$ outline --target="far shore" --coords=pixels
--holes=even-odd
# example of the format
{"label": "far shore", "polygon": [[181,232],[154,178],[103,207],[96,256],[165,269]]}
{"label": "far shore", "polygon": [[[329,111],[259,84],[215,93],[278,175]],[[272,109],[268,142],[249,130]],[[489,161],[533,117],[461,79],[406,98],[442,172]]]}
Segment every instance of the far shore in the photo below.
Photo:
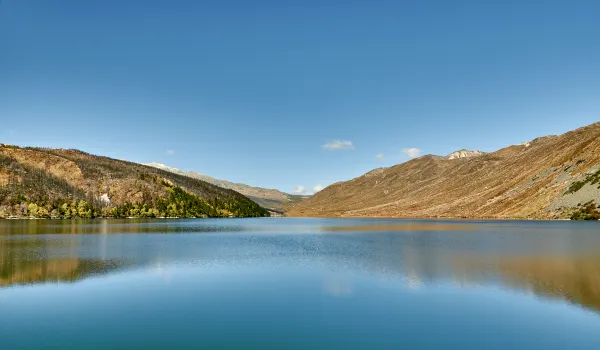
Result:
{"label": "far shore", "polygon": [[[405,217],[383,216],[273,216],[271,217],[259,217],[262,218],[294,218],[299,219],[303,218],[326,219],[372,219],[393,220],[428,220],[433,221],[437,220],[452,221],[586,221],[584,220],[574,220],[567,218],[518,218],[470,217]],[[64,221],[69,220],[96,220],[100,219],[111,220],[122,220],[126,219],[130,220],[139,219],[145,219],[149,220],[156,219],[219,219],[235,218],[233,217],[194,218],[178,217],[129,217],[121,218],[107,217],[85,218],[45,218],[23,217],[6,217],[0,219],[1,220],[60,220]],[[252,217],[239,217],[242,218],[254,218]]]}

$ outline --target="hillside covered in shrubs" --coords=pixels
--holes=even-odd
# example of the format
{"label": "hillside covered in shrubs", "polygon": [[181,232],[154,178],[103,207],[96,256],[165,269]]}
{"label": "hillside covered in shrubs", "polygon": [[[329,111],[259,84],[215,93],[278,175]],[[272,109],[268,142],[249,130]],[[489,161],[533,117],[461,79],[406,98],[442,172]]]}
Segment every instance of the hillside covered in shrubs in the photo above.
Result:
{"label": "hillside covered in shrubs", "polygon": [[210,217],[260,217],[269,215],[267,211],[251,200],[235,191],[221,188],[203,181],[135,163],[92,155],[76,150],[33,148],[23,148],[0,144],[0,218],[25,217],[43,218],[150,217],[174,217],[187,218]]}

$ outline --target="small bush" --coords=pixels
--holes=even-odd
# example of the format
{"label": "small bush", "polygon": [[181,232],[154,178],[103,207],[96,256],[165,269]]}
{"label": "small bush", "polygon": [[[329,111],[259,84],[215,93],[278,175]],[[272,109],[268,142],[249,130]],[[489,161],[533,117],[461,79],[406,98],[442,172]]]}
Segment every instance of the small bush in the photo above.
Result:
{"label": "small bush", "polygon": [[600,211],[595,209],[600,208],[600,206],[593,203],[588,202],[588,203],[571,214],[570,219],[573,220],[600,220]]}

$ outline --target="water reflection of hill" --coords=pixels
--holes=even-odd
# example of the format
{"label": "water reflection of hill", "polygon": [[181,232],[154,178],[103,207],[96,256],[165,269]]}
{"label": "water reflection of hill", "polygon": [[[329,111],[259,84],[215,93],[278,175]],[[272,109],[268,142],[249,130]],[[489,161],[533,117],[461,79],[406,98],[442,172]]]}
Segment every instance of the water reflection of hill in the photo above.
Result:
{"label": "water reflection of hill", "polygon": [[[443,223],[429,222],[423,223],[368,225],[348,226],[321,227],[314,225],[279,227],[276,221],[261,221],[256,224],[243,221],[188,221],[98,220],[93,222],[29,221],[0,223],[0,286],[35,283],[76,281],[92,275],[108,273],[124,267],[124,260],[129,265],[144,269],[158,262],[170,263],[178,262],[203,268],[220,265],[233,267],[310,266],[316,271],[327,269],[336,278],[340,271],[353,270],[363,274],[403,279],[411,289],[425,285],[451,281],[459,286],[486,285],[536,294],[543,298],[558,298],[600,312],[600,237],[595,226],[556,224],[489,223],[485,224]],[[347,293],[350,288],[335,281],[326,288],[336,294]],[[160,235],[167,232],[172,233],[190,232],[195,233],[220,232],[224,234]],[[121,234],[135,232],[160,234],[142,235]],[[232,232],[256,232],[260,234],[228,234]],[[303,230],[320,234],[302,234]]]}
{"label": "water reflection of hill", "polygon": [[0,287],[15,285],[56,282],[74,282],[95,275],[109,272],[124,266],[120,260],[108,260],[80,259],[75,257],[55,258],[47,258],[44,253],[46,246],[45,242],[24,240],[10,241],[0,240]]}
{"label": "water reflection of hill", "polygon": [[90,276],[109,272],[110,271],[119,268],[120,264],[118,261],[100,261],[73,259],[52,259],[54,260],[33,261],[23,262],[17,266],[3,262],[0,265],[0,287],[29,284],[57,282],[74,282]]}
{"label": "water reflection of hill", "polygon": [[[465,277],[481,276],[481,273],[486,271],[496,274],[503,285],[523,291],[531,292],[541,297],[562,299],[600,312],[600,258],[594,257],[538,256],[540,257],[503,257],[497,258],[493,261],[489,258],[465,258],[455,263],[455,269],[462,271]],[[478,282],[476,277],[472,282]]]}
{"label": "water reflection of hill", "polygon": [[249,228],[238,225],[220,225],[214,221],[201,221],[203,220],[192,221],[167,219],[163,220],[151,219],[101,219],[75,220],[8,220],[0,221],[0,235],[30,235],[53,234],[118,234],[141,233],[187,233],[210,232],[232,232],[247,231]]}
{"label": "water reflection of hill", "polygon": [[[587,247],[582,246],[583,237],[574,236],[570,238],[548,235],[543,243],[530,242],[537,245],[535,249],[524,243],[520,246],[503,245],[499,240],[490,250],[490,241],[486,242],[487,246],[481,245],[478,239],[463,240],[460,234],[439,236],[435,233],[429,234],[423,232],[412,235],[400,235],[386,234],[369,236],[368,248],[353,252],[354,265],[366,267],[371,273],[402,278],[410,288],[418,288],[424,284],[433,284],[441,282],[452,282],[459,286],[469,287],[477,285],[498,286],[502,288],[531,293],[543,298],[560,299],[600,312],[600,255],[592,253],[598,250],[597,240],[589,241]],[[567,247],[564,251],[552,250],[551,247]],[[543,244],[550,244],[536,251]],[[488,239],[483,237],[482,242]],[[562,241],[566,239],[575,241]]]}
{"label": "water reflection of hill", "polygon": [[522,256],[501,255],[493,256],[475,256],[462,253],[455,255],[415,254],[414,250],[404,256],[403,273],[409,285],[413,286],[420,283],[435,282],[450,280],[461,286],[484,285],[496,285],[506,289],[511,289],[534,294],[543,298],[561,299],[600,312],[600,258],[587,256],[562,256],[556,255]]}

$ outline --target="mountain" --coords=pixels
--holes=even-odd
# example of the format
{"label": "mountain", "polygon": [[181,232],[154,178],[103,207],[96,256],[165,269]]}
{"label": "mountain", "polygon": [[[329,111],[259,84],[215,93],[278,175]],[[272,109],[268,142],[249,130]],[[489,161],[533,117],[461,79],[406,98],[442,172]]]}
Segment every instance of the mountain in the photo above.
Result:
{"label": "mountain", "polygon": [[600,201],[600,122],[557,136],[546,136],[518,145],[509,146],[492,153],[487,153],[469,157],[443,157],[428,155],[395,166],[375,170],[352,180],[331,185],[308,199],[297,204],[288,212],[288,216],[332,216],[426,217],[455,218],[528,218],[549,219],[554,218],[597,219],[600,215],[598,208]]}
{"label": "mountain", "polygon": [[307,196],[293,195],[274,189],[268,189],[257,187],[216,179],[210,176],[191,171],[184,171],[158,163],[145,163],[144,165],[150,166],[177,174],[186,176],[204,181],[220,187],[230,189],[240,193],[246,196],[254,201],[264,208],[270,209],[279,212],[285,212],[293,204],[298,202],[303,199],[307,198]]}
{"label": "mountain", "polygon": [[476,150],[471,150],[461,149],[463,150],[456,151],[446,156],[446,159],[450,159],[448,160],[463,158],[474,157],[482,155],[486,153]]}
{"label": "mountain", "polygon": [[101,217],[227,217],[268,216],[268,212],[250,199],[233,190],[221,188],[207,182],[140,164],[93,155],[76,150],[33,148],[23,148],[0,144],[0,217],[80,218]]}

